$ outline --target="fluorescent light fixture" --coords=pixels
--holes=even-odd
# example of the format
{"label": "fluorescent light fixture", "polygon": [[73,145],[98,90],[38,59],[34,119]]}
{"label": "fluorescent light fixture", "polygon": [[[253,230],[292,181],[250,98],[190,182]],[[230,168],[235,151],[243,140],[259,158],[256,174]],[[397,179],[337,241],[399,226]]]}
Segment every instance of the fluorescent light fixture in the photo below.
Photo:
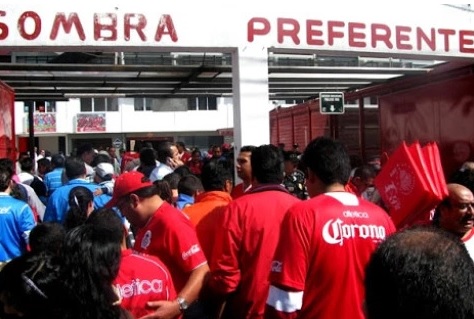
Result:
{"label": "fluorescent light fixture", "polygon": [[64,96],[66,98],[98,98],[117,97],[126,97],[126,94],[122,93],[65,93]]}

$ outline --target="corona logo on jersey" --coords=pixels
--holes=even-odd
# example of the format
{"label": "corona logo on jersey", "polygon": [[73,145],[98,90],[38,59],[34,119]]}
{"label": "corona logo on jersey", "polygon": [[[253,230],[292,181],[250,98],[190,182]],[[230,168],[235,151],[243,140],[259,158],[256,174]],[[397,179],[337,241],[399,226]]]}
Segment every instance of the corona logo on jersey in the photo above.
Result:
{"label": "corona logo on jersey", "polygon": [[157,279],[149,280],[145,280],[135,279],[130,283],[121,285],[117,283],[116,287],[119,291],[122,298],[129,298],[134,296],[143,295],[154,293],[158,294],[163,291],[163,281]]}
{"label": "corona logo on jersey", "polygon": [[196,244],[192,246],[191,247],[188,251],[182,253],[182,259],[185,260],[186,260],[193,255],[200,251],[200,248],[198,244]]}
{"label": "corona logo on jersey", "polygon": [[379,242],[386,238],[386,234],[384,226],[370,225],[363,225],[345,224],[344,221],[339,218],[335,220],[331,219],[327,221],[323,227],[322,232],[322,236],[325,241],[329,244],[338,244],[342,246],[345,239],[361,238],[364,239],[370,238],[375,242]]}

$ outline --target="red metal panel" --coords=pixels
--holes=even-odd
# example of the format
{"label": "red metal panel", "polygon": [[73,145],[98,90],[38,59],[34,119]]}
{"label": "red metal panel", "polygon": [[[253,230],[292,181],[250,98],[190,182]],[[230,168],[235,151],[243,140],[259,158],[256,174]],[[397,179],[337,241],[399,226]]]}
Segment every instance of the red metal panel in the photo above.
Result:
{"label": "red metal panel", "polygon": [[14,122],[14,91],[8,86],[2,82],[0,82],[0,114],[1,112],[0,121],[0,158],[8,157],[12,159],[12,160],[16,160],[16,150]]}
{"label": "red metal panel", "polygon": [[440,83],[414,88],[410,90],[389,95],[380,98],[380,124],[382,140],[381,149],[389,154],[405,139],[408,143],[417,140],[424,144],[429,141],[435,141],[439,143],[441,152],[441,157],[445,174],[448,178],[465,161],[474,161],[474,93],[472,89],[474,82],[474,76],[470,75],[462,78],[450,79]]}

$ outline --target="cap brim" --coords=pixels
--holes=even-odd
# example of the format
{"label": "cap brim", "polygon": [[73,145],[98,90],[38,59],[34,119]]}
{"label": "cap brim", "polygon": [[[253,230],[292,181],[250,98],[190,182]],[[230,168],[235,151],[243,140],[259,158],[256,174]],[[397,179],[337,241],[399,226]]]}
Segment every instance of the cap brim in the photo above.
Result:
{"label": "cap brim", "polygon": [[112,198],[109,202],[108,201],[104,207],[110,209],[114,207],[118,204],[119,200],[119,198],[117,197],[112,197]]}

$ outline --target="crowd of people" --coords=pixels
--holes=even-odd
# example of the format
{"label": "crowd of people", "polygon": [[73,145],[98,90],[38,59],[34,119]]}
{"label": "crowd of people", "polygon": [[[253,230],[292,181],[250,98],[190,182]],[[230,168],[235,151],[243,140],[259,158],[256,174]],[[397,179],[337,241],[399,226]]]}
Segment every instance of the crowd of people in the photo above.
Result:
{"label": "crowd of people", "polygon": [[137,152],[121,153],[112,146],[99,151],[89,144],[81,145],[74,156],[42,152],[35,157],[21,153],[17,163],[5,158],[0,160],[0,298],[3,310],[0,318],[76,319],[129,318],[153,319],[276,318],[368,318],[474,318],[474,168],[467,164],[448,180],[448,195],[435,210],[432,224],[397,230],[374,185],[374,181],[381,168],[378,160],[356,164],[341,142],[325,137],[317,137],[300,152],[297,145],[286,151],[283,145],[246,145],[235,151],[230,145],[212,146],[206,154],[197,149],[190,150],[181,142],[146,146]]}

